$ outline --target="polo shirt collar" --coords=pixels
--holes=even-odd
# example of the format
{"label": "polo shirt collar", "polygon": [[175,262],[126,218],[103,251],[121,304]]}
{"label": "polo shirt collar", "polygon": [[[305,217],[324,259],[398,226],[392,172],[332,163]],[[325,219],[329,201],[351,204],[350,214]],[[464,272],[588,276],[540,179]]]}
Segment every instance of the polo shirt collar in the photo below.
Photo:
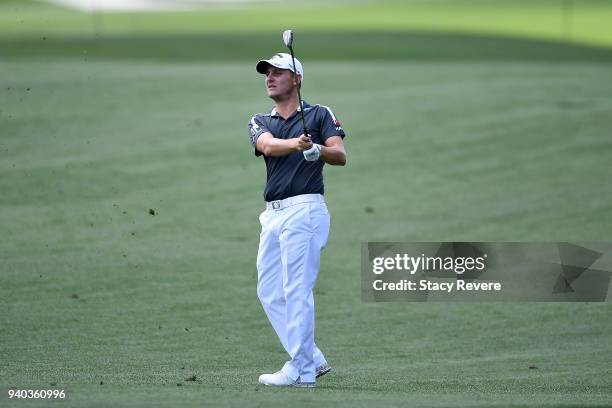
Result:
{"label": "polo shirt collar", "polygon": [[[275,106],[270,112],[270,116],[279,116],[277,113]],[[302,100],[302,102],[305,112],[310,106],[306,101]],[[301,110],[300,106],[299,105],[296,111],[296,112],[300,112]],[[292,113],[291,117],[293,115]]]}

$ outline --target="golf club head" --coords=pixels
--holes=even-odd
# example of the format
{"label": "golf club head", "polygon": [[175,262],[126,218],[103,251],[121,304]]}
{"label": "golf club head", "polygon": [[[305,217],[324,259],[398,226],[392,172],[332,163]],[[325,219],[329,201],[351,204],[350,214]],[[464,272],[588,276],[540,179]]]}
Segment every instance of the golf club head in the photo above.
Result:
{"label": "golf club head", "polygon": [[285,44],[288,48],[291,48],[292,46],[293,38],[293,34],[292,30],[285,30],[283,33],[283,40]]}

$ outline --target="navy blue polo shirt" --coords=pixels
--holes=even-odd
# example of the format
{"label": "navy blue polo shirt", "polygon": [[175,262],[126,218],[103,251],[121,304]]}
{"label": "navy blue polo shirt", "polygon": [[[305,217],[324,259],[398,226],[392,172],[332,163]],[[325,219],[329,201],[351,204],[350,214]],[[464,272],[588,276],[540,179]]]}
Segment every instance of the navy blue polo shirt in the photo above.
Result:
{"label": "navy blue polo shirt", "polygon": [[[264,156],[267,170],[267,180],[264,195],[265,201],[279,200],[302,194],[324,194],[323,176],[322,171],[324,163],[322,159],[312,162],[306,161],[302,152],[293,152],[286,156],[274,157]],[[286,120],[273,109],[267,114],[257,114],[252,117],[248,125],[250,140],[256,156],[264,155],[256,149],[256,141],[261,134],[269,132],[276,138],[285,139],[296,138],[303,134],[303,125],[299,108]],[[313,143],[324,145],[325,140],[333,136],[339,136],[344,138],[345,134],[339,122],[329,107],[318,105],[312,106],[303,101],[305,119],[308,131]]]}

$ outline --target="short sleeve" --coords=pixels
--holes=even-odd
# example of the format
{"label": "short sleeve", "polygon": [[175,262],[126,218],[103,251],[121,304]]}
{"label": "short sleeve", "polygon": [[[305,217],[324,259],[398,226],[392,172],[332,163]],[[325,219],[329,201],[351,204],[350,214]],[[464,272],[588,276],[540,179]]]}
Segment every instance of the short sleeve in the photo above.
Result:
{"label": "short sleeve", "polygon": [[336,117],[330,108],[326,106],[320,105],[320,110],[322,111],[321,120],[321,134],[323,141],[333,136],[339,136],[344,139],[345,133],[342,127],[340,121]]}
{"label": "short sleeve", "polygon": [[257,140],[261,134],[269,131],[258,116],[259,115],[254,115],[249,122],[247,126],[248,128],[250,141],[253,148],[254,153],[256,156],[260,156],[263,154],[257,150],[256,145]]}

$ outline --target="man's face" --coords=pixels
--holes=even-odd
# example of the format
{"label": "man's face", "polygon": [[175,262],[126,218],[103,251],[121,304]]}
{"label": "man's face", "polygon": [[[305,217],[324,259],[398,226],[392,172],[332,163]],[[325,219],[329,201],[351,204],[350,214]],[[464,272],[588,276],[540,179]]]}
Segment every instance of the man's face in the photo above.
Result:
{"label": "man's face", "polygon": [[284,99],[292,95],[296,87],[292,71],[285,69],[281,69],[271,66],[267,69],[265,82],[268,96],[273,99]]}

